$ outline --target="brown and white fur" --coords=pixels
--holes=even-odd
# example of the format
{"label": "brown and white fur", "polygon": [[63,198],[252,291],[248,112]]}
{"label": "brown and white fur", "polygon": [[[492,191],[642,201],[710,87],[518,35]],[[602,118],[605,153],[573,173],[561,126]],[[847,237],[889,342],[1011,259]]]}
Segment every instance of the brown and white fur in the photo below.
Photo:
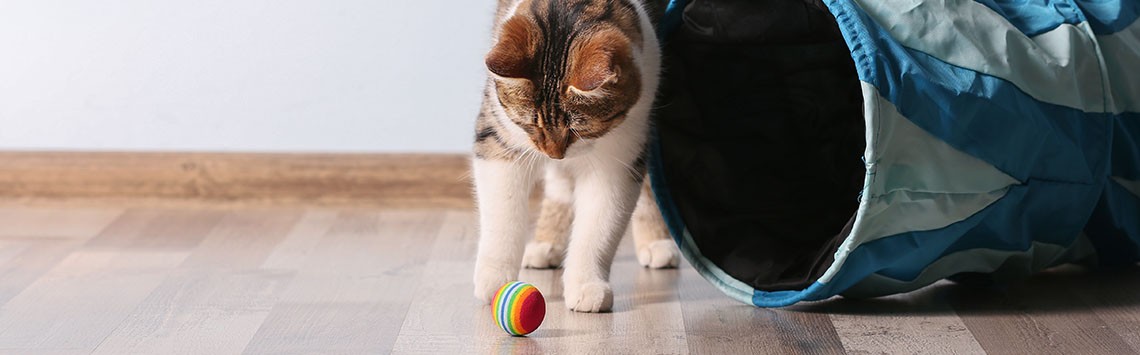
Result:
{"label": "brown and white fur", "polygon": [[[614,302],[608,276],[616,249],[632,217],[638,261],[649,268],[674,267],[679,263],[679,252],[669,238],[652,196],[644,183],[650,112],[658,84],[660,61],[659,46],[647,8],[638,0],[500,0],[492,50],[487,56],[488,79],[482,110],[477,120],[473,167],[481,228],[474,279],[474,296],[487,303],[502,284],[517,279],[520,266],[535,268],[563,267],[564,303],[573,311],[593,312],[608,311]],[[544,177],[545,192],[533,242],[525,244],[530,224],[529,197],[538,178]]]}

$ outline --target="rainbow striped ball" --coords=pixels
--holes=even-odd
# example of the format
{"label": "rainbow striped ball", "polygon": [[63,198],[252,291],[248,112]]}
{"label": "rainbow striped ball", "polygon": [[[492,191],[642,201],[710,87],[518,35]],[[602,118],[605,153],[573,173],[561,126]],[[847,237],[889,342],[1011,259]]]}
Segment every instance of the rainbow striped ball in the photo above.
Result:
{"label": "rainbow striped ball", "polygon": [[516,281],[504,284],[495,295],[492,305],[492,315],[499,326],[508,333],[514,336],[523,336],[535,331],[541,324],[544,319],[546,308],[544,298],[537,288],[530,284]]}

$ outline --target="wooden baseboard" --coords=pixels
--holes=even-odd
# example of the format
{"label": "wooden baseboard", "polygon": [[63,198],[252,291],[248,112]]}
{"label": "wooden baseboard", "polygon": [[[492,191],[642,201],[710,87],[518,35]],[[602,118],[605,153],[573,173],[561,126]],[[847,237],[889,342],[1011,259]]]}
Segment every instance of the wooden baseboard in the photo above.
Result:
{"label": "wooden baseboard", "polygon": [[133,153],[43,152],[0,152],[0,199],[11,201],[46,201],[50,200],[179,203],[201,203],[343,205],[468,208],[473,207],[468,158],[463,155],[441,154],[262,154],[240,153]]}

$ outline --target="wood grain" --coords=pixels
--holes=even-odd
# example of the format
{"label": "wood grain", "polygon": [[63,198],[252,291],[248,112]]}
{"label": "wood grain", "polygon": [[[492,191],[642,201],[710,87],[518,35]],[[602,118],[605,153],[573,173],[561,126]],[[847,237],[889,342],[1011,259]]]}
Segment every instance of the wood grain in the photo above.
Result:
{"label": "wood grain", "polygon": [[935,354],[976,354],[985,352],[948,302],[946,289],[954,286],[945,281],[914,292],[866,300],[838,299],[820,304],[808,304],[791,308],[802,311],[828,314],[848,354],[918,353]]}
{"label": "wood grain", "polygon": [[1081,273],[1080,278],[1072,277],[1067,279],[1067,288],[1074,291],[1085,304],[1111,329],[1130,345],[1134,352],[1140,353],[1140,305],[1140,271],[1136,267],[1116,270],[1102,270],[1096,273]]}
{"label": "wood grain", "polygon": [[[685,323],[676,291],[680,275],[679,270],[646,270],[638,264],[634,256],[632,239],[626,235],[620,246],[611,271],[611,283],[614,293],[613,311],[609,313],[587,314],[569,311],[563,298],[562,270],[524,270],[520,275],[521,280],[532,283],[542,291],[548,302],[548,311],[542,329],[531,336],[533,342],[504,339],[502,330],[494,329],[487,335],[491,341],[484,341],[484,345],[490,347],[482,352],[508,350],[512,351],[581,354],[689,354],[686,340]],[[493,326],[488,306],[481,306],[481,322]],[[644,273],[657,273],[656,277]]]}
{"label": "wood grain", "polygon": [[330,210],[307,210],[298,222],[294,224],[288,234],[274,249],[260,268],[275,269],[298,270],[322,239],[317,236],[324,236],[338,220],[338,212]]}
{"label": "wood grain", "polygon": [[225,215],[223,211],[199,210],[133,209],[129,209],[97,235],[87,241],[86,246],[94,248],[135,249],[143,250],[156,249],[189,250],[198,245],[213,229]]}
{"label": "wood grain", "polygon": [[279,210],[245,210],[227,213],[198,245],[194,251],[180,267],[185,268],[218,269],[228,269],[239,270],[256,269],[267,259],[277,245],[286,238],[290,230],[302,215],[301,211]]}
{"label": "wood grain", "polygon": [[74,252],[4,305],[0,312],[0,348],[32,351],[36,349],[74,349],[80,352],[90,352],[125,319],[132,310],[155,289],[188,253],[169,251],[140,251],[81,250]]}
{"label": "wood grain", "polygon": [[416,288],[423,280],[421,276],[428,254],[442,222],[442,214],[437,212],[373,211],[343,211],[335,224],[320,237],[320,241],[298,266],[297,275],[246,348],[246,353],[374,353],[388,351],[393,347]]}
{"label": "wood grain", "polygon": [[1078,353],[1119,354],[1133,352],[1132,348],[1091,309],[1075,292],[1088,292],[1067,287],[1066,283],[1074,282],[1071,276],[1045,273],[1025,283],[1006,289],[961,290],[950,301],[980,345],[990,354],[1074,354]]}
{"label": "wood grain", "polygon": [[0,207],[0,236],[8,238],[50,238],[85,239],[90,237],[119,217],[123,210],[116,208],[33,208],[24,206],[12,207]]}
{"label": "wood grain", "polygon": [[680,288],[681,300],[684,315],[689,347],[694,354],[722,354],[745,353],[774,354],[844,354],[844,349],[837,333],[827,315],[776,309],[761,309],[746,305],[727,298],[697,275],[695,270],[687,268],[683,283]]}
{"label": "wood grain", "polygon": [[5,304],[65,258],[73,251],[83,245],[88,239],[104,230],[124,212],[120,209],[114,208],[93,209],[89,208],[28,208],[0,208],[0,305]]}
{"label": "wood grain", "polygon": [[246,270],[225,272],[209,271],[205,272],[182,269],[172,274],[130,313],[96,349],[95,354],[116,354],[137,353],[156,354],[172,352],[202,354],[233,354],[242,352],[249,340],[261,325],[274,305],[277,298],[292,278],[292,273],[280,271]]}
{"label": "wood grain", "polygon": [[81,245],[81,242],[67,240],[63,241],[53,240],[42,241],[14,240],[5,239],[0,243],[3,247],[5,261],[0,264],[0,305],[3,305],[20,293],[65,258],[74,250]]}
{"label": "wood grain", "polygon": [[1035,353],[1136,354],[1140,328],[1140,269],[1133,267],[1115,271],[1054,270],[1002,288],[976,288],[944,281],[909,294],[866,300],[837,298],[780,309],[759,309],[728,299],[685,264],[678,270],[647,270],[637,264],[629,237],[620,246],[611,275],[616,301],[613,313],[581,314],[565,310],[560,270],[523,270],[519,279],[537,285],[549,301],[544,326],[528,337],[508,337],[491,321],[489,308],[471,297],[471,275],[477,238],[476,215],[469,211],[441,208],[302,207],[230,206],[223,208],[142,207],[52,207],[0,209],[0,240],[0,354],[171,353],[348,353],[463,354],[469,353],[682,354],[786,353],[790,354]]}
{"label": "wood grain", "polygon": [[430,252],[430,256],[422,276],[426,282],[421,282],[413,293],[412,300],[393,348],[393,353],[422,354],[446,354],[485,353],[490,350],[484,341],[493,338],[499,330],[489,323],[491,319],[483,315],[483,307],[472,298],[460,299],[456,295],[467,295],[473,293],[470,274],[454,271],[469,269],[475,260],[472,252],[477,246],[477,236],[473,214],[453,212],[447,214]]}
{"label": "wood grain", "polygon": [[182,205],[190,203],[398,206],[421,206],[467,208],[472,207],[467,156],[451,154],[321,154],[187,153],[60,152],[0,152],[0,198],[25,203],[42,203],[63,200],[75,204],[100,204],[108,201],[118,204],[159,204]]}

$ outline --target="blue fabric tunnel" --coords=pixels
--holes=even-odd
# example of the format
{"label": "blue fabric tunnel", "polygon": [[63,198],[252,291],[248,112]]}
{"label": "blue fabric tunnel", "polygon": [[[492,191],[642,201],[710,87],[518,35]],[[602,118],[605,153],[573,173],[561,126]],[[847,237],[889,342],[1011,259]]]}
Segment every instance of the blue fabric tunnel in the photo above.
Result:
{"label": "blue fabric tunnel", "polygon": [[686,258],[702,275],[732,298],[761,307],[775,307],[836,296],[869,297],[911,291],[945,278],[984,277],[1010,281],[1059,264],[1134,265],[1140,258],[1140,20],[1140,0],[1040,0],[1012,2],[989,0],[782,0],[673,0],[661,21],[665,57],[663,85],[657,105],[650,171],[653,189],[671,232]]}

